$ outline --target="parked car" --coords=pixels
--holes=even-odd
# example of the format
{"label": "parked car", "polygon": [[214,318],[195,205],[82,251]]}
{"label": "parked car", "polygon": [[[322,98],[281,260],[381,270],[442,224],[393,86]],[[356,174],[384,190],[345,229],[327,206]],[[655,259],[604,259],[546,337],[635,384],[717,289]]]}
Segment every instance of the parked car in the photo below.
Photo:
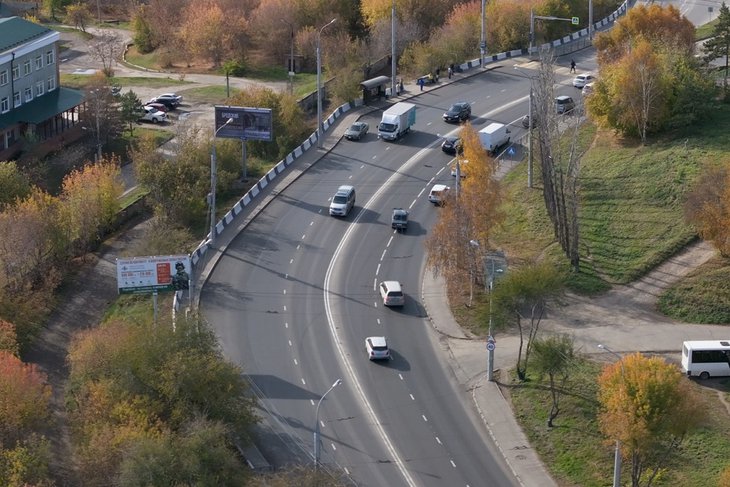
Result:
{"label": "parked car", "polygon": [[461,138],[457,136],[450,136],[445,138],[441,146],[442,151],[447,154],[454,155],[463,153],[463,148]]}
{"label": "parked car", "polygon": [[386,360],[390,358],[390,354],[389,349],[387,343],[386,337],[382,336],[378,337],[375,336],[371,337],[366,337],[366,349],[369,360]]}
{"label": "parked car", "polygon": [[595,78],[592,74],[586,73],[578,75],[574,78],[572,83],[574,87],[579,88],[583,88],[587,84],[591,82],[595,81]]}
{"label": "parked car", "polygon": [[557,114],[566,114],[572,111],[575,107],[575,103],[572,97],[564,95],[562,95],[555,98],[556,110]]}
{"label": "parked car", "polygon": [[345,132],[344,137],[349,140],[361,140],[368,132],[369,128],[369,124],[361,121],[357,121],[350,126]]}
{"label": "parked car", "polygon": [[452,105],[443,115],[444,121],[449,122],[459,122],[464,121],[469,119],[471,115],[471,105],[467,102],[457,102]]}
{"label": "parked car", "polygon": [[150,103],[159,103],[163,104],[172,110],[177,108],[182,102],[183,97],[174,93],[165,93],[155,97],[150,100]]}
{"label": "parked car", "polygon": [[160,111],[164,112],[168,112],[169,108],[165,105],[161,103],[153,102],[152,103],[148,103],[144,106],[147,106],[155,108]]}
{"label": "parked car", "polygon": [[144,106],[143,109],[144,112],[139,119],[139,121],[144,121],[151,122],[156,124],[162,122],[168,122],[167,114],[153,107],[149,106]]}

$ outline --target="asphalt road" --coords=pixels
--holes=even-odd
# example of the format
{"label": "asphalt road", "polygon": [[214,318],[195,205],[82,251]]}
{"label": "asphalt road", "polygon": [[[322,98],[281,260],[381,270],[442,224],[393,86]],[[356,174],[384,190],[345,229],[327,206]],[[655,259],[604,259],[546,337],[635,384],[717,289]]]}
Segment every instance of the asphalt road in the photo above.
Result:
{"label": "asphalt road", "polygon": [[[291,450],[311,451],[317,400],[340,377],[344,383],[331,392],[321,407],[322,462],[340,467],[361,485],[516,485],[501,458],[452,376],[419,302],[419,284],[424,262],[423,241],[439,210],[426,200],[429,186],[435,182],[454,183],[447,168],[450,158],[440,151],[441,138],[458,127],[444,123],[440,116],[454,100],[473,102],[472,122],[477,129],[491,122],[516,123],[512,128],[515,139],[522,131],[519,121],[526,111],[529,81],[511,70],[502,68],[429,92],[411,101],[419,107],[414,131],[396,144],[379,141],[372,132],[380,118],[377,112],[363,118],[372,126],[371,133],[361,142],[344,141],[279,196],[232,242],[201,294],[202,311],[217,330],[226,354],[243,366],[264,399],[272,421],[288,439]],[[348,183],[357,187],[357,205],[345,220],[328,216],[327,207],[337,186]],[[399,279],[409,295],[403,310],[382,308],[375,285],[383,279]],[[394,359],[383,364],[370,363],[365,356],[364,338],[371,335],[387,335]],[[392,207],[405,207],[412,211],[407,234],[394,234],[389,225]],[[566,91],[577,95],[578,91],[566,85]]]}

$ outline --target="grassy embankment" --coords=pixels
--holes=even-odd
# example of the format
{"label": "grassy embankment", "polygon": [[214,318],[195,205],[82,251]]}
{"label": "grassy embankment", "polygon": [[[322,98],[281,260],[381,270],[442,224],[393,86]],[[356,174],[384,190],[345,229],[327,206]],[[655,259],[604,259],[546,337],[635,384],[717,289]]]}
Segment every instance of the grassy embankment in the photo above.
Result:
{"label": "grassy embankment", "polygon": [[[684,222],[682,207],[685,195],[704,165],[726,160],[730,149],[730,140],[726,135],[730,122],[730,115],[721,107],[697,125],[651,141],[645,146],[619,140],[611,133],[598,131],[592,126],[584,127],[582,144],[592,145],[581,162],[581,207],[580,216],[582,268],[570,283],[573,290],[590,294],[604,290],[614,283],[628,283],[640,277],[695,238],[694,230]],[[597,423],[596,377],[601,367],[597,363],[585,362],[571,370],[572,379],[565,386],[560,415],[554,428],[548,429],[546,425],[551,396],[538,376],[510,390],[516,416],[545,463],[562,486],[609,486],[612,473],[613,447],[600,433]],[[717,396],[730,397],[730,380],[714,380],[711,387],[695,386],[709,414],[701,429],[688,437],[679,453],[655,485],[716,486],[718,472],[728,464],[726,452],[730,447],[730,414]],[[494,235],[494,242],[516,260],[528,260],[543,256],[567,265],[552,236],[552,230],[543,207],[542,193],[537,189],[529,190],[525,183],[526,168],[524,163],[505,178],[507,221]],[[730,323],[730,260],[717,257],[668,290],[661,301],[663,310],[674,316],[698,321]],[[623,467],[623,483],[628,482],[630,465]]]}

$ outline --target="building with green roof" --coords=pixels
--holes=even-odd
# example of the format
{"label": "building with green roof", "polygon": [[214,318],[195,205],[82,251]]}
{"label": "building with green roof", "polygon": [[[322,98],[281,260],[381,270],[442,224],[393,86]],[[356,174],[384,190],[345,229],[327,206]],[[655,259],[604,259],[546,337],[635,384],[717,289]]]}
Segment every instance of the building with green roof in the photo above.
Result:
{"label": "building with green roof", "polygon": [[22,141],[32,140],[35,144],[62,138],[64,133],[79,123],[79,112],[85,98],[81,92],[59,86],[58,49],[59,33],[53,30],[18,17],[0,18],[0,160],[9,160],[17,156],[23,147]]}

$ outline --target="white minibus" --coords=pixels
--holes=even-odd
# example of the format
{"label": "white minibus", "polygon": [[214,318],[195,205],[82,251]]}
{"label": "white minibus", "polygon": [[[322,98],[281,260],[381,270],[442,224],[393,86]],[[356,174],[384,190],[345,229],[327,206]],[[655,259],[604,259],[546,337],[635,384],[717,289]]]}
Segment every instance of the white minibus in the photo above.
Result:
{"label": "white minibus", "polygon": [[688,376],[698,377],[701,379],[706,379],[710,377],[730,376],[730,340],[708,340],[704,341],[683,341],[682,358],[681,363],[683,372]]}

